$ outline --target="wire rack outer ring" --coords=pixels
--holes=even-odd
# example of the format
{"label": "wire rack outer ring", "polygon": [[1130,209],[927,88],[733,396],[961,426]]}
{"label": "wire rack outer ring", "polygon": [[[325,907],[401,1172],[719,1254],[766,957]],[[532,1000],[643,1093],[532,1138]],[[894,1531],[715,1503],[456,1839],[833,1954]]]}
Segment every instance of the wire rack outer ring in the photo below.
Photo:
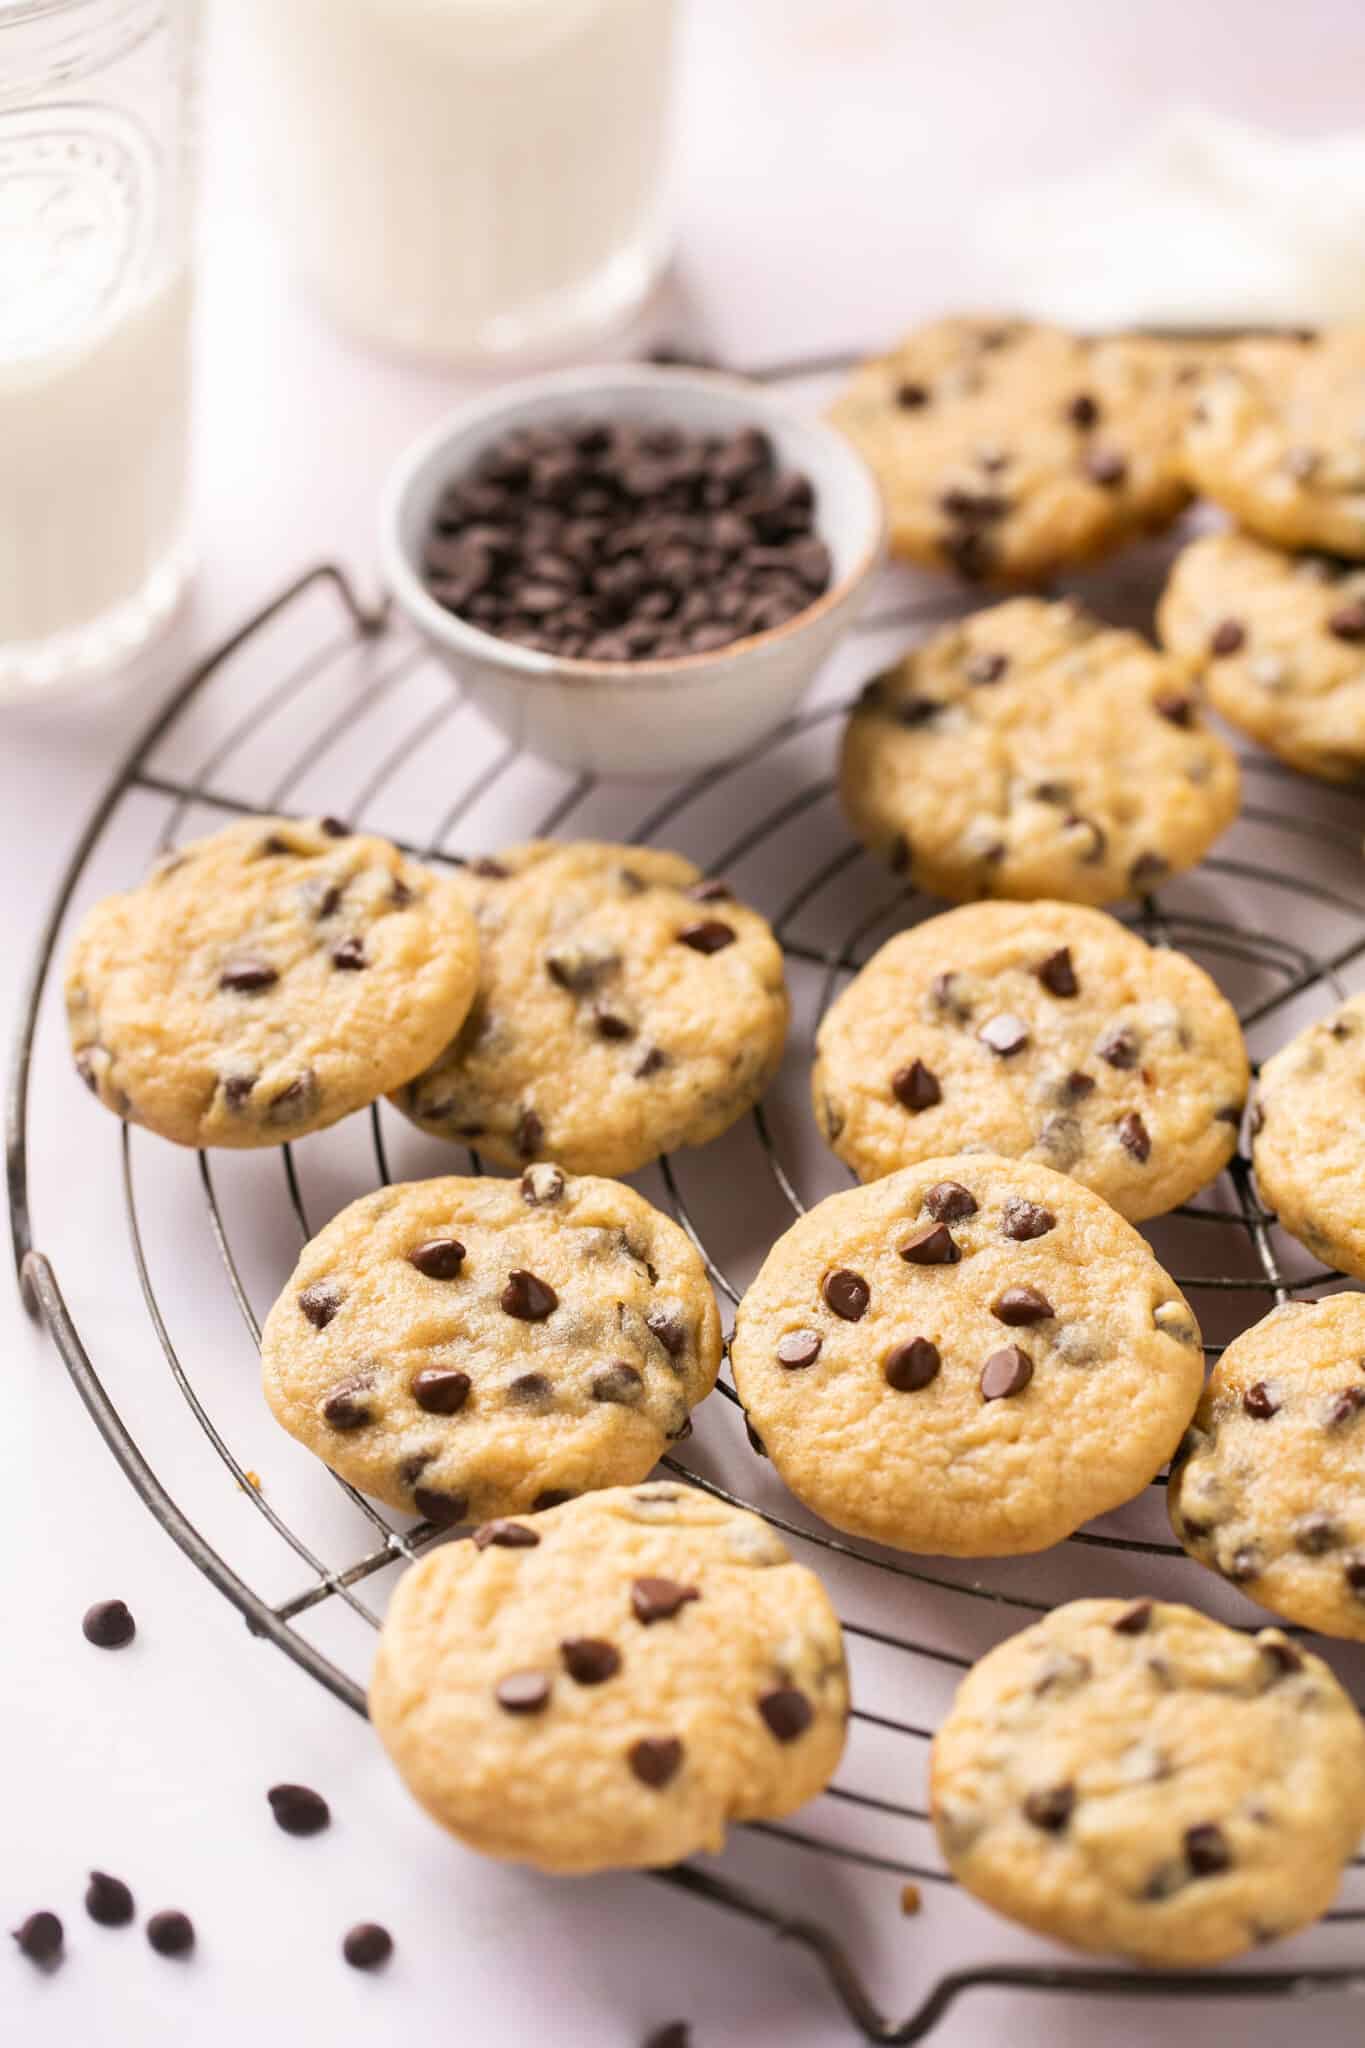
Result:
{"label": "wire rack outer ring", "polygon": [[[382,632],[387,611],[363,605],[344,569],[324,562],[297,578],[194,667],[135,743],[91,814],[60,881],[35,954],[12,1060],[7,1104],[6,1161],[13,1251],[20,1292],[29,1315],[47,1327],[90,1418],[142,1502],[187,1557],[242,1615],[251,1634],[270,1640],[337,1699],[364,1718],[367,1704],[361,1687],[300,1634],[235,1572],[168,1492],[125,1424],[68,1309],[52,1262],[33,1243],[28,1181],[29,1078],[34,1037],[61,925],[87,863],[119,801],[156,745],[193,698],[250,638],[317,585],[332,585],[357,636]],[[985,1965],[943,1975],[904,2020],[886,2019],[842,1943],[817,1921],[789,1914],[746,1887],[688,1864],[648,1876],[750,1921],[803,1948],[816,1961],[849,2021],[866,2041],[910,2045],[924,2040],[963,1994],[975,1989],[1149,1999],[1179,1996],[1219,2002],[1290,1997],[1344,1990],[1365,1992],[1365,1966],[1322,1966],[1297,1972],[1233,1970],[1212,1974],[1037,1965]],[[824,363],[783,365],[772,377],[831,367]]]}

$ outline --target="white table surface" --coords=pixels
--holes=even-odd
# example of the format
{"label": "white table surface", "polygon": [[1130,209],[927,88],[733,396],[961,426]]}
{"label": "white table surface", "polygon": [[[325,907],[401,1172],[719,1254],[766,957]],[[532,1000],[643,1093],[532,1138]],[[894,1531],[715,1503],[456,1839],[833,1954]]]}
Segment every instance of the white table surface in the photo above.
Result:
{"label": "white table surface", "polygon": [[[69,1961],[51,1978],[0,1955],[0,2040],[34,2044],[368,2042],[444,2034],[485,2047],[630,2048],[665,2019],[690,2019],[695,2047],[823,2048],[848,2039],[810,1966],[716,1911],[633,1879],[551,1888],[465,1856],[411,1807],[364,1727],[243,1627],[154,1524],[96,1437],[53,1350],[0,1284],[0,1334],[8,1399],[0,1432],[1,1808],[0,1910],[5,1926],[48,1904],[67,1922]],[[880,337],[916,311],[982,297],[960,237],[983,194],[1020,170],[1051,171],[1122,138],[1173,93],[1306,132],[1357,117],[1365,21],[1351,0],[1305,0],[1292,10],[1159,0],[1137,9],[978,0],[692,0],[686,39],[675,290],[691,339],[735,360],[761,360]],[[46,897],[81,821],[135,728],[194,653],[297,568],[327,551],[369,571],[375,489],[395,450],[460,390],[456,380],[370,359],[330,333],[288,287],[253,183],[246,83],[229,8],[220,8],[207,54],[207,174],[198,389],[198,586],[183,623],[131,684],[80,705],[5,716],[0,726],[0,994],[6,1037]],[[1292,2021],[1283,2008],[1064,2005],[976,1994],[957,2006],[933,2038],[945,2048],[990,2042],[1131,2045],[1160,2037],[1281,2048]],[[153,1958],[140,1933],[96,1929],[79,1903],[92,1864],[127,1877],[143,1909],[182,1904],[201,1930],[197,1958],[182,1968]],[[329,1834],[300,1844],[273,1829],[263,1787],[292,1777],[326,1790],[337,1818]],[[391,1926],[400,1947],[391,1968],[371,1979],[345,1969],[336,1951],[343,1928],[370,1916]],[[111,1594],[128,1598],[141,1627],[133,1649],[102,1656],[80,1638],[82,1609]],[[1293,2011],[1301,2048],[1331,2048],[1359,2037],[1361,2005],[1333,1998]],[[95,1229],[84,1283],[126,1252]],[[933,1920],[904,1923],[934,1974]],[[113,1322],[109,1344],[147,1342]]]}

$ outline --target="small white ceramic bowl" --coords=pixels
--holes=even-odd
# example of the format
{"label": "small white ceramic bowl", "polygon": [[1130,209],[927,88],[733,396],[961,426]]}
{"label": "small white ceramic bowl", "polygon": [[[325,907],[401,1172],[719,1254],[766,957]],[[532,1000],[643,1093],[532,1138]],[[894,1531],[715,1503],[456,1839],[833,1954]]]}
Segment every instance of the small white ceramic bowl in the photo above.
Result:
{"label": "small white ceramic bowl", "polygon": [[[381,570],[392,597],[491,721],[515,743],[573,770],[628,777],[675,776],[715,764],[761,738],[788,714],[862,606],[869,580],[884,554],[884,516],[876,480],[853,447],[826,423],[794,413],[760,386],[719,373],[660,367],[606,365],[538,377],[504,388],[448,416],[404,454],[387,481],[380,512]],[[815,491],[815,529],[832,556],[832,580],[826,593],[781,626],[713,651],[676,659],[615,663],[558,657],[495,637],[447,611],[426,590],[419,569],[433,513],[444,488],[469,470],[485,448],[511,429],[568,417],[639,421],[723,434],[756,424],[772,438],[780,467],[805,472]]]}

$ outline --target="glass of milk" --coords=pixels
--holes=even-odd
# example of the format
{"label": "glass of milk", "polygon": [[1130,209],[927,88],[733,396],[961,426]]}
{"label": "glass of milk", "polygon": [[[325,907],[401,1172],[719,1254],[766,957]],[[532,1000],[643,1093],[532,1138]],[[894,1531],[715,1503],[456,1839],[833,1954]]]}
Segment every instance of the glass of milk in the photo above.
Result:
{"label": "glass of milk", "polygon": [[246,0],[255,61],[251,96],[259,112],[271,216],[283,229],[295,267],[340,325],[364,339],[409,355],[468,363],[558,352],[625,318],[647,294],[667,251],[661,205],[675,0]]}
{"label": "glass of milk", "polygon": [[171,615],[185,578],[194,56],[199,0],[0,0],[0,699],[25,696],[108,671],[132,653]]}

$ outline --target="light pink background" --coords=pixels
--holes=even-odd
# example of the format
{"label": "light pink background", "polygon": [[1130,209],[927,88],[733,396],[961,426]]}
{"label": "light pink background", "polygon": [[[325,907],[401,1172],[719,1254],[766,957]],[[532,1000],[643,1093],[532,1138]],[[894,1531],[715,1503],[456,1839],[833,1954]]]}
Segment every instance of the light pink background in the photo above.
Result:
{"label": "light pink background", "polygon": [[[848,2037],[810,1968],[721,1915],[634,1880],[574,1889],[535,1887],[456,1852],[408,1806],[360,1725],[245,1631],[143,1512],[86,1421],[56,1357],[0,1287],[6,1415],[0,1430],[2,1682],[0,1914],[8,1926],[39,1903],[66,1918],[74,1954],[51,1981],[0,1955],[0,2039],[30,2043],[353,2042],[450,2038],[484,2047],[629,2048],[664,2019],[689,2017],[697,2048],[829,2048]],[[1350,0],[1151,0],[1141,9],[1048,0],[692,0],[687,23],[679,139],[677,304],[690,339],[741,362],[877,340],[914,313],[990,296],[968,269],[963,234],[983,195],[1011,177],[1061,169],[1129,135],[1172,95],[1312,133],[1360,117],[1365,18]],[[207,175],[198,391],[198,590],[182,626],[130,687],[77,707],[10,717],[0,729],[0,994],[6,1027],[39,918],[66,848],[135,726],[179,670],[263,595],[324,551],[370,571],[375,491],[396,449],[459,392],[456,380],[373,361],[328,332],[290,292],[265,227],[270,203],[253,179],[250,103],[230,5],[218,7],[206,58]],[[1294,2010],[1117,2008],[976,1996],[959,2005],[933,2039],[947,2048],[996,2042],[1125,2048],[1162,2037],[1254,2048],[1327,2048],[1358,2038],[1362,2007],[1339,1999]],[[183,1903],[200,1923],[202,1955],[185,1970],[155,1962],[139,1936],[95,1930],[78,1906],[84,1871],[93,1863],[127,1875],[146,1908]],[[327,1787],[340,1820],[319,1844],[289,1843],[265,1818],[262,1786],[292,1776]],[[134,1651],[104,1659],[79,1639],[83,1606],[105,1594],[127,1595],[145,1624]],[[373,1982],[345,1970],[334,1953],[338,1931],[360,1916],[384,1919],[402,1944],[392,1970]],[[122,1242],[95,1243],[89,1261],[125,1258]],[[906,1923],[906,1942],[932,1940],[929,1919]]]}

